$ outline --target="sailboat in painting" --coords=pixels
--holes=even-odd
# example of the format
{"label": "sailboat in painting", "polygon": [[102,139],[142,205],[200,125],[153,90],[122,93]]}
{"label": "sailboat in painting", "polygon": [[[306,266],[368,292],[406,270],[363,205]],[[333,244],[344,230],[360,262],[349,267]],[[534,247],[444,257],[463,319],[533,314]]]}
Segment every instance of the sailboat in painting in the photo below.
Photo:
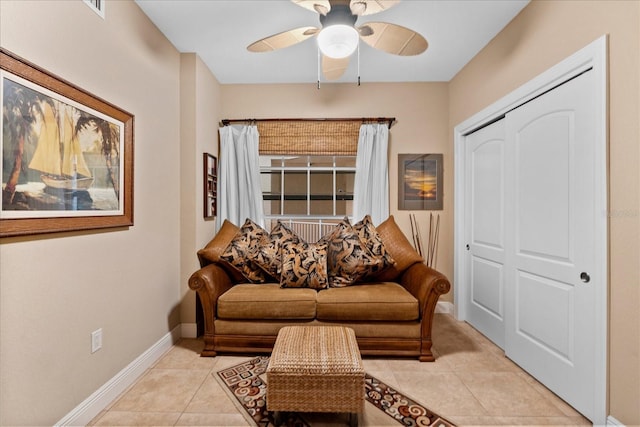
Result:
{"label": "sailboat in painting", "polygon": [[87,166],[75,128],[76,117],[77,111],[72,106],[56,101],[52,103],[44,101],[41,105],[42,109],[42,122],[35,152],[28,168],[41,171],[41,179],[48,187],[65,190],[85,190],[91,187],[94,181],[91,172]]}

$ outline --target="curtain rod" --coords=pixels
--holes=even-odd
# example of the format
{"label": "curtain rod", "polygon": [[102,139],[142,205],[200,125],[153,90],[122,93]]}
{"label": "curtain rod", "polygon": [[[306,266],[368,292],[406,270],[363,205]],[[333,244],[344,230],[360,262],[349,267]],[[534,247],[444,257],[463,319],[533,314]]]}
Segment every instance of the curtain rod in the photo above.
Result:
{"label": "curtain rod", "polygon": [[395,118],[377,117],[373,118],[368,118],[273,118],[251,119],[224,119],[220,121],[220,125],[226,126],[233,123],[249,123],[273,121],[354,121],[369,122],[388,123],[388,128],[390,129],[396,120]]}

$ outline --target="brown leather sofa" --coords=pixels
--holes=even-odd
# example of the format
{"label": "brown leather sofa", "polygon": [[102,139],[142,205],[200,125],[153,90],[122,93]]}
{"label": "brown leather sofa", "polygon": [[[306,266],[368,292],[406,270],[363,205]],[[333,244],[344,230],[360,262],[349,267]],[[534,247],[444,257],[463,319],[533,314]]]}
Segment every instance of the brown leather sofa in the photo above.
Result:
{"label": "brown leather sofa", "polygon": [[376,229],[387,251],[396,263],[371,280],[350,286],[317,290],[309,288],[284,288],[278,283],[250,283],[221,260],[220,256],[239,228],[224,226],[209,244],[197,253],[202,267],[189,278],[189,286],[199,295],[204,317],[204,349],[201,356],[215,356],[219,353],[262,353],[271,351],[280,328],[289,325],[344,325],[354,329],[362,355],[413,356],[422,361],[434,361],[431,336],[433,316],[438,298],[450,290],[450,283],[444,275],[426,266],[419,254],[415,251],[391,216]]}

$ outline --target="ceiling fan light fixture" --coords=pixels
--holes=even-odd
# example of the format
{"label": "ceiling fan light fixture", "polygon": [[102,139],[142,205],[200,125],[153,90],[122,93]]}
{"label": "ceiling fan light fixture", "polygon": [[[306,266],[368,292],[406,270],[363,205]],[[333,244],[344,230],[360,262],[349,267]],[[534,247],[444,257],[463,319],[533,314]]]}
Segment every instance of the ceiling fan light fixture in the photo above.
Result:
{"label": "ceiling fan light fixture", "polygon": [[341,24],[335,24],[323,28],[317,36],[318,45],[322,53],[326,56],[338,59],[348,57],[356,50],[359,39],[359,35],[357,31],[353,26]]}

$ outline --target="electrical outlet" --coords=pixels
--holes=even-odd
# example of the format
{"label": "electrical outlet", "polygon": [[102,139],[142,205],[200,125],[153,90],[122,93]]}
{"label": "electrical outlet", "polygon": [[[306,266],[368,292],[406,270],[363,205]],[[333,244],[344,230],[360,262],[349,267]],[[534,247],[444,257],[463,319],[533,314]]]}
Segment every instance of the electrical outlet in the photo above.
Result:
{"label": "electrical outlet", "polygon": [[101,328],[96,330],[91,333],[91,353],[94,353],[102,348],[102,330]]}

